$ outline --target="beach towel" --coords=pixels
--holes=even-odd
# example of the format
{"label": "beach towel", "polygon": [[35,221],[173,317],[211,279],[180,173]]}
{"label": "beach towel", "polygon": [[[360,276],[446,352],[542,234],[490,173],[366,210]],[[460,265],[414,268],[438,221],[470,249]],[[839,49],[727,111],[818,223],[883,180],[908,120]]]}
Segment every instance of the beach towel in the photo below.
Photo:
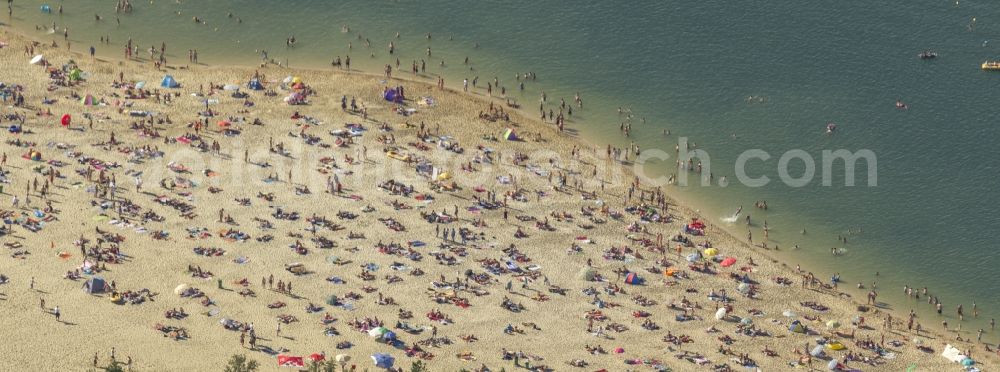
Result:
{"label": "beach towel", "polygon": [[278,354],[277,359],[278,365],[281,367],[297,367],[299,368],[304,367],[304,362],[303,357],[299,356],[290,356]]}

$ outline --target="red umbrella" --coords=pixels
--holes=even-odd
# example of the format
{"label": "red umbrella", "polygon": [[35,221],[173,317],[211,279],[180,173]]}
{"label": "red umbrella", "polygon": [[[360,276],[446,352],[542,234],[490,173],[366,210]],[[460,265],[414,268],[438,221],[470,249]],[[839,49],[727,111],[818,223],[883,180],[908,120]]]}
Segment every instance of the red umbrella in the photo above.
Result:
{"label": "red umbrella", "polygon": [[325,360],[325,355],[317,353],[314,353],[309,356],[309,357],[312,361],[317,362]]}
{"label": "red umbrella", "polygon": [[71,122],[71,116],[68,114],[64,114],[61,118],[61,122],[62,126],[69,126]]}
{"label": "red umbrella", "polygon": [[727,257],[721,262],[721,266],[726,267],[732,266],[732,265],[736,263],[736,259],[732,257]]}

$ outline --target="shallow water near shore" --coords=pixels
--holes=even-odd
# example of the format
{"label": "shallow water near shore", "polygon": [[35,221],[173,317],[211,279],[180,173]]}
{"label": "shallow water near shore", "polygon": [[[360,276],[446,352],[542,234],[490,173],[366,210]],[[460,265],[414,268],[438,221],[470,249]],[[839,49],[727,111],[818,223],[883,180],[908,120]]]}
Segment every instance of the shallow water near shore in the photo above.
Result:
{"label": "shallow water near shore", "polygon": [[[124,41],[131,36],[143,50],[167,42],[169,63],[186,62],[188,49],[198,49],[200,62],[214,65],[259,63],[262,48],[273,58],[296,67],[327,68],[332,57],[351,55],[355,67],[374,73],[390,60],[386,45],[392,40],[405,72],[413,59],[426,59],[428,79],[442,74],[450,87],[461,88],[461,79],[479,76],[480,87],[495,77],[533,114],[542,90],[551,104],[580,92],[586,107],[575,111],[570,124],[593,144],[627,146],[632,139],[646,151],[658,149],[671,156],[680,135],[710,153],[713,174],[728,177],[732,186],[669,188],[670,192],[742,238],[747,234],[742,220],[724,222],[741,204],[752,217],[755,241],[763,237],[761,226],[767,219],[771,244],[778,244],[784,257],[826,277],[839,271],[848,286],[876,280],[895,308],[906,312],[912,306],[900,297],[903,285],[926,286],[943,301],[948,315],[962,302],[968,315],[975,300],[985,320],[1000,315],[1000,279],[992,275],[1000,265],[1000,256],[994,253],[1000,218],[992,209],[1000,200],[993,182],[995,147],[1000,140],[994,92],[1000,76],[979,70],[982,60],[1000,58],[1000,5],[986,1],[919,1],[900,4],[847,1],[828,3],[744,2],[652,2],[629,5],[592,1],[567,3],[515,1],[474,3],[451,1],[292,1],[136,2],[133,14],[122,14],[117,25],[112,2],[89,0],[65,2],[63,15],[39,12],[40,1],[16,0],[13,18],[0,19],[39,40],[62,39],[61,29],[68,26],[74,51],[94,45],[102,56],[121,57]],[[866,167],[856,169],[857,187],[844,187],[844,165],[835,162],[831,187],[820,186],[822,150],[871,150],[878,156],[878,187],[867,187]],[[783,185],[778,176],[778,157],[792,149],[802,149],[816,161],[817,172],[811,184],[798,188]],[[770,176],[771,184],[757,188],[735,185],[734,163],[741,152],[759,148],[771,154],[769,161],[751,160],[747,174]],[[634,114],[631,139],[620,136],[618,106],[629,107]],[[530,70],[540,77],[520,91],[513,74]],[[673,173],[673,158],[644,169],[654,175]],[[925,326],[939,323],[923,300],[911,305],[927,317]],[[916,54],[931,48],[941,55],[935,60],[919,60]],[[34,27],[55,22],[59,32],[53,35]],[[802,161],[790,162],[792,176],[802,175]],[[751,208],[755,200],[768,200],[769,211]],[[823,134],[828,121],[839,125],[835,135]],[[831,257],[832,247],[844,247],[846,254]],[[897,98],[909,104],[907,111],[895,108]],[[111,45],[98,44],[101,35],[111,35]],[[983,327],[981,322],[963,326],[967,332]],[[294,34],[296,46],[286,48],[285,39]],[[983,338],[997,342],[996,332]],[[847,236],[846,247],[836,237]]]}

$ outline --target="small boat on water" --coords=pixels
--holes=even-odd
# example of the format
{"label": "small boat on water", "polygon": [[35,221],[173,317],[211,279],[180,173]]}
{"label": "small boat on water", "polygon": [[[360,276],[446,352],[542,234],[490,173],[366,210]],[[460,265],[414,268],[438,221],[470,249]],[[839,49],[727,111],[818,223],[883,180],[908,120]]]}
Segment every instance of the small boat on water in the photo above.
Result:
{"label": "small boat on water", "polygon": [[932,51],[924,51],[920,53],[919,52],[918,57],[921,59],[933,59],[937,57],[938,55],[936,52]]}
{"label": "small boat on water", "polygon": [[991,71],[1000,71],[1000,61],[984,61],[981,66],[982,70]]}

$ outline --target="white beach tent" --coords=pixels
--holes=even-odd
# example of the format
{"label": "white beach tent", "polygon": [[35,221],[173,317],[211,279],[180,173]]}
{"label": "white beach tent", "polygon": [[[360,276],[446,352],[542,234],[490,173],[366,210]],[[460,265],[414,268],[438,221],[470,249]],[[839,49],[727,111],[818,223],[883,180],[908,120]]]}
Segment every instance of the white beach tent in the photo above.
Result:
{"label": "white beach tent", "polygon": [[725,318],[727,312],[725,307],[721,307],[716,311],[715,315],[715,319],[717,320],[721,320]]}
{"label": "white beach tent", "polygon": [[965,355],[962,355],[960,350],[956,348],[949,344],[945,348],[941,355],[945,358],[953,362],[958,363],[967,358]]}

